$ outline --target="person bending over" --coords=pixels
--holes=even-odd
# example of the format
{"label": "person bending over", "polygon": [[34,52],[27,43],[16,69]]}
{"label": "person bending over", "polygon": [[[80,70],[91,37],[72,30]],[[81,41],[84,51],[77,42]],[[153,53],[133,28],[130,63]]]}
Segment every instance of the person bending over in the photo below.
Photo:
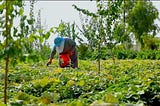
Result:
{"label": "person bending over", "polygon": [[50,58],[47,64],[47,66],[51,64],[54,56],[56,53],[56,51],[59,55],[59,64],[61,68],[67,67],[78,68],[78,63],[77,54],[78,54],[76,50],[76,43],[71,39],[70,38],[56,37],[54,40],[54,46],[50,56]]}

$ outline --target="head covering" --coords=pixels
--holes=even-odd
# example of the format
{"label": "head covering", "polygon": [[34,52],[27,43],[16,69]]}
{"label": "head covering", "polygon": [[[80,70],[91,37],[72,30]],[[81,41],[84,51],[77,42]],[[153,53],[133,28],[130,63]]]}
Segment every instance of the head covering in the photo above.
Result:
{"label": "head covering", "polygon": [[61,44],[64,40],[64,38],[60,37],[56,37],[54,41],[54,43],[56,47],[61,45]]}

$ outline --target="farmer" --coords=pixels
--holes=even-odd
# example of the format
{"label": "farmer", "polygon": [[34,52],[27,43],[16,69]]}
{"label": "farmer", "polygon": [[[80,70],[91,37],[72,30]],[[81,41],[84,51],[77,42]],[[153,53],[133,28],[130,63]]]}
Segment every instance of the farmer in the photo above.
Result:
{"label": "farmer", "polygon": [[52,62],[52,60],[54,56],[56,53],[56,51],[59,55],[59,64],[61,68],[68,67],[72,66],[70,67],[74,68],[78,68],[78,61],[77,57],[76,44],[74,41],[69,38],[58,37],[56,38],[55,38],[54,42],[54,46],[50,56],[50,58],[47,64],[47,66],[51,64]]}

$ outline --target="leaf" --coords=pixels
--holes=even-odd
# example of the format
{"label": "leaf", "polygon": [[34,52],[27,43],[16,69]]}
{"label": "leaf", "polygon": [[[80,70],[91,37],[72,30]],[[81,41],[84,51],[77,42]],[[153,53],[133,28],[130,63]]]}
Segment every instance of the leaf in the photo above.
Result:
{"label": "leaf", "polygon": [[23,8],[20,8],[19,15],[23,15],[24,11]]}
{"label": "leaf", "polygon": [[106,94],[103,98],[104,101],[108,103],[118,103],[118,99],[112,95],[110,94]]}
{"label": "leaf", "polygon": [[3,11],[5,8],[5,3],[4,1],[1,5],[0,3],[0,12],[3,13]]}
{"label": "leaf", "polygon": [[7,105],[0,103],[0,106],[7,106]]}
{"label": "leaf", "polygon": [[45,39],[48,39],[50,36],[50,32],[48,32],[44,35]]}
{"label": "leaf", "polygon": [[34,38],[32,34],[31,34],[29,38],[29,42],[31,42],[31,44],[34,40]]}
{"label": "leaf", "polygon": [[80,86],[84,86],[85,82],[82,80],[76,83]]}
{"label": "leaf", "polygon": [[40,43],[43,43],[44,40],[42,36],[40,37],[39,38]]}
{"label": "leaf", "polygon": [[28,16],[22,16],[21,20],[22,18],[22,21],[25,21],[27,17]]}
{"label": "leaf", "polygon": [[34,21],[35,20],[28,19],[27,21],[29,25],[32,25]]}
{"label": "leaf", "polygon": [[50,32],[53,33],[54,32],[52,27],[51,29],[50,27]]}
{"label": "leaf", "polygon": [[14,27],[13,37],[14,35],[15,37],[17,32],[18,32],[17,28]]}

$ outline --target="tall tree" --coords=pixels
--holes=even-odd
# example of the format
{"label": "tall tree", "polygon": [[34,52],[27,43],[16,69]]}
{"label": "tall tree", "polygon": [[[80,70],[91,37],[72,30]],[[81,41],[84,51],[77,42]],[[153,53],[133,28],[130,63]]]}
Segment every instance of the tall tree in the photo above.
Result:
{"label": "tall tree", "polygon": [[35,0],[30,0],[30,15],[29,13],[30,17],[30,21],[31,19],[30,23],[32,23],[30,31],[31,34],[35,29],[34,24],[33,24],[35,21],[34,12],[34,8]]}
{"label": "tall tree", "polygon": [[[9,58],[9,54],[6,55],[6,60],[5,73],[4,86],[4,104],[7,104],[7,86],[8,76],[8,72]],[[8,16],[9,12],[8,14],[9,10],[9,6],[10,8],[9,3],[9,2],[10,1],[6,0],[6,20],[5,24],[6,28],[5,35],[6,33],[5,37],[6,35],[5,49],[7,49],[9,40],[9,36],[7,35],[9,35],[9,31],[8,26],[9,28],[8,23],[9,19],[8,18],[9,14]]]}
{"label": "tall tree", "polygon": [[134,42],[132,42],[133,38],[132,40],[132,35],[131,35],[129,30],[128,29],[126,21],[126,17],[130,9],[132,9],[135,3],[135,1],[133,0],[123,0],[122,4],[119,9],[120,9],[120,14],[121,14],[119,18],[114,25],[113,34],[114,35],[117,42],[118,43],[123,44],[126,49],[130,49],[132,47],[132,43]]}
{"label": "tall tree", "polygon": [[[35,44],[35,48],[34,51],[37,51],[40,57],[44,60],[45,60],[47,56],[48,59],[49,56],[48,55],[50,51],[51,53],[49,45],[47,41],[51,34],[52,32],[53,34],[53,28],[50,28],[48,32],[46,29],[46,24],[42,24],[41,15],[41,9],[39,9],[37,18],[36,23],[36,29],[35,27],[36,31],[35,35],[38,36],[38,40],[37,38],[34,43]],[[37,54],[36,52],[35,56]]]}
{"label": "tall tree", "polygon": [[[19,58],[20,61],[20,57],[23,57],[25,52],[23,52],[29,50],[28,44],[31,43],[33,43],[34,39],[42,39],[43,42],[43,38],[48,38],[50,34],[50,32],[45,33],[43,37],[41,38],[38,36],[31,33],[29,36],[29,28],[32,24],[32,20],[27,18],[28,17],[23,14],[24,13],[23,4],[22,0],[15,0],[13,1],[7,0],[3,1],[0,1],[0,16],[1,20],[0,25],[1,26],[0,30],[2,31],[1,34],[1,35],[4,39],[4,40],[0,42],[0,59],[4,59],[6,64],[5,65],[5,70],[4,89],[4,103],[7,104],[7,91],[8,79],[9,65],[11,62],[14,66]],[[18,22],[14,23],[15,18]]]}
{"label": "tall tree", "polygon": [[97,57],[98,61],[98,69],[100,72],[100,65],[101,47],[105,45],[107,45],[112,51],[112,48],[119,42],[117,42],[115,37],[116,37],[113,32],[114,32],[113,27],[112,27],[117,21],[120,15],[120,9],[119,9],[122,3],[122,0],[114,1],[109,0],[108,2],[102,1],[97,1],[97,12],[95,13],[90,12],[87,10],[78,8],[76,5],[73,5],[75,9],[81,12],[89,17],[91,17],[90,20],[89,24],[85,25],[86,24],[82,25],[83,31],[82,31],[85,37],[87,38],[88,42],[93,42],[90,44],[96,44],[95,49],[99,50],[98,51]]}
{"label": "tall tree", "polygon": [[[153,3],[145,0],[140,0],[142,1],[137,1],[132,9],[131,8],[127,15],[126,20],[131,31],[132,32],[134,33],[137,43],[140,43],[140,46],[144,47],[144,43],[142,39],[142,36],[146,35],[150,33],[152,33],[152,34],[154,37],[156,33],[155,33],[158,28],[156,24],[155,25],[154,20],[158,18],[158,14],[159,14],[157,9],[151,4]],[[144,34],[145,33],[147,34]]]}
{"label": "tall tree", "polygon": [[[0,53],[0,57],[5,59],[5,71],[4,88],[4,103],[7,104],[7,92],[8,78],[8,74],[10,58],[11,57],[17,52],[18,53],[22,49],[20,45],[19,46],[20,42],[18,42],[21,40],[17,38],[20,37],[21,39],[21,34],[17,35],[17,31],[18,32],[16,28],[14,27],[13,26],[13,21],[16,16],[21,16],[23,13],[23,9],[21,8],[22,6],[22,1],[19,1],[21,2],[14,0],[16,1],[11,1],[7,0],[5,1],[1,1],[0,7],[1,7],[0,9],[1,13],[1,17],[4,17],[5,15],[5,18],[2,18],[0,25],[1,27],[2,25],[1,29],[2,31],[2,35],[4,39],[4,41],[0,42],[2,46],[1,52]],[[13,29],[13,33],[12,31]]]}

